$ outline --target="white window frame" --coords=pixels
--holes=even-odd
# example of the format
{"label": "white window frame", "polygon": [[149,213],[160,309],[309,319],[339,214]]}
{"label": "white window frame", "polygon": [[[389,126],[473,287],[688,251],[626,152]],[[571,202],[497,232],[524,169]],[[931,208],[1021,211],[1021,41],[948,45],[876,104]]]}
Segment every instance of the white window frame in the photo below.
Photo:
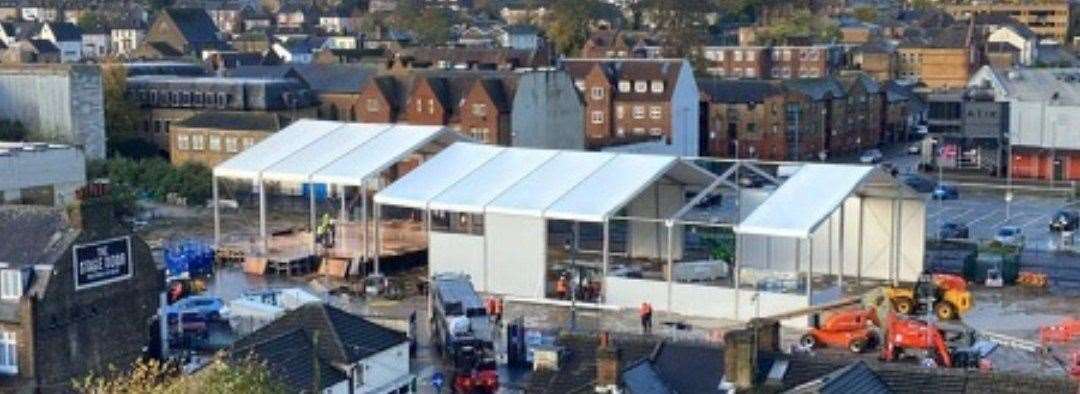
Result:
{"label": "white window frame", "polygon": [[604,98],[604,89],[601,87],[595,86],[597,87],[591,87],[590,91],[590,95],[592,99],[596,100],[600,100]]}
{"label": "white window frame", "polygon": [[717,53],[718,54],[717,59],[719,61],[725,61],[725,54],[726,50],[718,50]]}
{"label": "white window frame", "polygon": [[219,152],[222,150],[222,137],[218,135],[209,135],[208,138],[208,147],[210,151]]}
{"label": "white window frame", "polygon": [[620,80],[618,86],[619,91],[622,93],[629,93],[631,90],[631,81],[627,80]]}
{"label": "white window frame", "polygon": [[633,108],[633,118],[636,119],[644,119],[645,117],[645,107],[642,105],[635,105]]}
{"label": "white window frame", "polygon": [[663,131],[659,128],[658,127],[654,127],[650,129],[649,134],[653,136],[659,136],[663,135]]}
{"label": "white window frame", "polygon": [[751,67],[747,67],[745,70],[745,76],[748,78],[756,78],[756,71],[755,69]]}
{"label": "white window frame", "polygon": [[755,51],[751,50],[747,50],[746,53],[745,57],[746,61],[751,61],[749,62],[755,61]]}
{"label": "white window frame", "polygon": [[651,81],[651,89],[652,93],[660,94],[664,92],[664,81],[660,80],[655,80]]}
{"label": "white window frame", "polygon": [[472,114],[475,116],[485,116],[487,115],[487,111],[486,104],[480,103],[475,103],[477,104],[472,104]]}
{"label": "white window frame", "polygon": [[196,134],[191,136],[192,150],[199,151],[203,151],[205,148],[205,136],[200,134]]}
{"label": "white window frame", "polygon": [[0,331],[0,373],[13,375],[18,373],[18,358],[17,333],[13,331]]}
{"label": "white window frame", "polygon": [[239,145],[237,137],[225,137],[225,148],[226,152],[231,153],[235,153],[239,151]]}
{"label": "white window frame", "polygon": [[591,120],[593,124],[601,124],[604,122],[604,118],[603,113],[602,111],[592,111],[591,114]]}
{"label": "white window frame", "polygon": [[739,62],[743,61],[743,52],[740,50],[735,50],[734,53],[734,61]]}
{"label": "white window frame", "polygon": [[177,139],[177,149],[183,151],[191,149],[190,144],[190,136],[187,134],[178,134]]}
{"label": "white window frame", "polygon": [[373,98],[368,98],[366,101],[366,108],[368,112],[377,112],[379,109],[379,101]]}
{"label": "white window frame", "polygon": [[649,110],[649,117],[652,119],[656,120],[661,119],[662,115],[662,110],[661,106],[651,106]]}
{"label": "white window frame", "polygon": [[617,104],[615,110],[616,108],[616,119],[623,119],[625,110],[624,105],[620,104]]}
{"label": "white window frame", "polygon": [[242,145],[245,150],[250,147],[254,145],[254,138],[252,137],[244,137],[242,140]]}
{"label": "white window frame", "polygon": [[639,80],[634,82],[634,89],[636,93],[646,93],[648,90],[648,81],[643,80]]}
{"label": "white window frame", "polygon": [[17,269],[0,269],[0,299],[7,300],[17,300],[22,297],[23,289],[22,272]]}

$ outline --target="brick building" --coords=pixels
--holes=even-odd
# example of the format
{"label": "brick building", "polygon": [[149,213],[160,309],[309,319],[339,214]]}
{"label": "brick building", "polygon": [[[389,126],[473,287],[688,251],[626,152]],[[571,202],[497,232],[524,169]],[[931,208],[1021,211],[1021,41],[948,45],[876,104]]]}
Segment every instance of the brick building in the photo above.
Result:
{"label": "brick building", "polygon": [[272,79],[173,76],[149,75],[128,78],[127,94],[137,102],[143,110],[143,121],[139,130],[140,136],[155,145],[164,152],[170,151],[171,126],[200,113],[207,112],[259,112],[275,114],[281,117],[285,125],[300,117],[314,117],[316,111],[314,98],[307,86],[296,79]]}
{"label": "brick building", "polygon": [[265,112],[200,112],[173,125],[169,133],[169,156],[172,163],[178,165],[190,162],[198,163],[211,168],[252,146],[283,127],[282,119],[278,114]]}
{"label": "brick building", "polygon": [[703,154],[716,157],[758,158],[768,160],[785,160],[811,157],[820,150],[820,137],[814,123],[805,120],[811,102],[807,96],[785,88],[776,81],[701,79],[698,83],[705,112],[703,124],[707,126],[704,139]]}
{"label": "brick building", "polygon": [[154,263],[149,246],[114,218],[112,207],[91,198],[66,209],[23,206],[0,206],[0,230],[6,239],[0,245],[0,315],[0,392],[63,392],[73,381],[93,371],[102,371],[111,366],[123,367],[145,355],[144,348],[154,344],[157,336],[151,326],[164,286],[164,274]]}
{"label": "brick building", "polygon": [[975,47],[975,39],[972,25],[966,26],[954,26],[940,31],[926,39],[912,39],[901,43],[897,50],[898,65],[897,69],[899,78],[921,81],[930,89],[965,87],[972,74],[973,68],[977,61]]}
{"label": "brick building", "polygon": [[709,46],[702,48],[707,63],[705,71],[714,76],[726,78],[745,78],[749,79],[768,78],[821,78],[835,75],[843,65],[843,55],[841,47],[833,45],[813,45],[809,46]]}
{"label": "brick building", "polygon": [[695,156],[699,154],[699,93],[695,78],[688,62],[681,59],[568,59],[563,62],[563,66],[573,79],[585,102],[585,131],[590,149],[649,142],[657,144],[650,152]]}
{"label": "brick building", "polygon": [[400,69],[475,70],[512,70],[520,68],[532,68],[547,67],[552,65],[552,58],[548,49],[544,47],[532,49],[494,48],[484,48],[476,47],[470,48],[422,47],[403,49],[396,52],[388,65],[389,68]]}
{"label": "brick building", "polygon": [[145,59],[155,59],[185,57],[201,58],[203,50],[216,50],[227,49],[227,44],[218,37],[219,32],[217,27],[207,12],[198,8],[166,8],[158,13],[139,47],[130,56],[134,58]]}
{"label": "brick building", "polygon": [[1070,34],[1072,26],[1076,25],[1072,2],[1064,0],[1051,1],[1015,3],[998,2],[974,4],[962,4],[945,6],[945,11],[957,20],[969,20],[974,16],[988,14],[1002,14],[1007,15],[1034,31],[1040,39],[1051,39],[1063,44],[1071,42],[1072,38]]}

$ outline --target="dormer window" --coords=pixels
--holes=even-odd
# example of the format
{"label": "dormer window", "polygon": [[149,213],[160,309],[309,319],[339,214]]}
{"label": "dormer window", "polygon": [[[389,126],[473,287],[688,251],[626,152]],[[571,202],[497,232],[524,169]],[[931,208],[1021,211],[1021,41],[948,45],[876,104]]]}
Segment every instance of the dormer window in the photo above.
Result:
{"label": "dormer window", "polygon": [[23,293],[23,287],[22,272],[17,269],[2,269],[0,272],[0,299],[5,300],[17,300],[21,298]]}
{"label": "dormer window", "polygon": [[653,80],[651,83],[651,89],[653,93],[655,93],[659,94],[664,92],[664,82],[661,80]]}
{"label": "dormer window", "polygon": [[648,91],[648,81],[636,81],[635,84],[635,92],[640,93],[644,93]]}
{"label": "dormer window", "polygon": [[596,100],[600,100],[604,98],[604,89],[601,87],[592,87],[591,90],[591,95],[592,99]]}

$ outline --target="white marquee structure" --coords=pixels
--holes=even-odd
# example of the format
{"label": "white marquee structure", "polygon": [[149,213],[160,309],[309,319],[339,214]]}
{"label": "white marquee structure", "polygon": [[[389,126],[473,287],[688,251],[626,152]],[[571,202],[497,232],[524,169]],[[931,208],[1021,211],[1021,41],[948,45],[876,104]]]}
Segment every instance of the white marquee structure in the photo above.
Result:
{"label": "white marquee structure", "polygon": [[[555,222],[572,222],[573,250],[579,250],[579,226],[595,226],[599,245],[592,262],[586,257],[577,262],[599,271],[601,293],[592,303],[612,307],[634,307],[647,300],[656,308],[684,314],[743,320],[790,311],[839,299],[843,280],[913,281],[922,269],[924,229],[924,199],[880,170],[869,166],[804,164],[782,183],[754,204],[751,192],[740,193],[740,209],[749,210],[738,223],[702,224],[685,219],[687,212],[719,186],[738,187],[728,178],[740,168],[772,177],[750,162],[735,162],[719,177],[686,159],[667,156],[509,148],[458,142],[373,196],[376,216],[383,205],[422,210],[428,228],[430,273],[459,272],[470,274],[477,289],[523,300],[562,303],[551,296],[552,266],[565,267],[565,258],[553,244]],[[736,252],[732,262],[719,262],[735,275],[726,283],[679,279],[686,267],[713,267],[717,261],[681,261],[690,250],[685,242],[700,224],[734,232]],[[636,261],[660,262],[664,271],[656,276],[628,274],[612,262],[617,255],[631,266]],[[791,319],[784,324],[805,325],[805,320]],[[611,234],[617,228],[626,235],[620,238]],[[617,242],[623,250],[612,251]]]}
{"label": "white marquee structure", "polygon": [[[386,170],[411,157],[423,157],[435,154],[450,144],[465,138],[445,127],[383,124],[347,123],[304,119],[296,122],[215,167],[213,171],[213,191],[215,243],[221,243],[221,232],[219,206],[219,178],[251,180],[259,195],[259,237],[265,252],[267,236],[266,203],[266,183],[273,182],[295,184],[324,184],[334,188],[355,187],[361,190],[364,238],[367,238],[367,195],[389,181],[382,176]],[[311,228],[315,227],[315,193],[308,193],[311,197]],[[367,242],[363,254],[368,257]],[[341,216],[345,215],[344,198]]]}

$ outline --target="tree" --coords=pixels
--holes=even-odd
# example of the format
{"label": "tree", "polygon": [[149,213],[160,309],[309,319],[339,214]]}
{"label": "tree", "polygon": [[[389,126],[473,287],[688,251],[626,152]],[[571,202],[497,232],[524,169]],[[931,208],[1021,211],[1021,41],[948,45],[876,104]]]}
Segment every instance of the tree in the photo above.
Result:
{"label": "tree", "polygon": [[853,16],[860,21],[868,23],[872,23],[876,21],[878,16],[876,9],[868,6],[861,6],[853,9]]}
{"label": "tree", "polygon": [[590,33],[589,26],[592,19],[599,11],[600,5],[596,0],[556,0],[551,9],[550,18],[547,22],[547,33],[554,44],[559,54],[574,55],[582,48]]}
{"label": "tree", "polygon": [[454,17],[448,9],[440,7],[428,7],[423,10],[418,18],[412,20],[411,24],[411,29],[416,35],[416,40],[422,45],[444,45],[451,39],[451,29]]}
{"label": "tree", "polygon": [[76,23],[79,28],[85,32],[97,30],[102,27],[106,26],[106,22],[99,14],[92,12],[85,12],[80,15]]}
{"label": "tree", "polygon": [[0,119],[0,141],[25,141],[29,134],[27,129],[21,122],[12,120],[4,120]]}
{"label": "tree", "polygon": [[640,3],[647,15],[651,15],[653,18],[667,57],[688,59],[698,70],[704,67],[704,57],[701,50],[708,35],[708,25],[705,15],[712,10],[713,3],[708,0],[647,0]]}
{"label": "tree", "polygon": [[763,44],[782,44],[790,38],[801,37],[808,37],[823,42],[831,42],[839,38],[840,34],[839,26],[834,21],[814,15],[808,10],[797,10],[789,17],[771,25],[765,30],[758,32],[758,41]]}
{"label": "tree", "polygon": [[137,137],[135,133],[141,120],[140,112],[135,102],[126,96],[126,90],[127,75],[124,67],[115,61],[109,60],[102,64],[102,85],[103,90],[106,134],[110,145],[109,150],[115,153],[117,145]]}
{"label": "tree", "polygon": [[194,394],[198,393],[221,394],[277,394],[286,392],[285,386],[274,378],[264,364],[251,358],[236,360],[227,359],[223,354],[219,354],[205,367],[192,375],[180,376],[177,365],[170,363],[164,363],[154,360],[141,359],[135,362],[128,371],[121,371],[111,368],[107,376],[91,375],[73,382],[76,390],[85,393],[128,393],[151,394]]}

